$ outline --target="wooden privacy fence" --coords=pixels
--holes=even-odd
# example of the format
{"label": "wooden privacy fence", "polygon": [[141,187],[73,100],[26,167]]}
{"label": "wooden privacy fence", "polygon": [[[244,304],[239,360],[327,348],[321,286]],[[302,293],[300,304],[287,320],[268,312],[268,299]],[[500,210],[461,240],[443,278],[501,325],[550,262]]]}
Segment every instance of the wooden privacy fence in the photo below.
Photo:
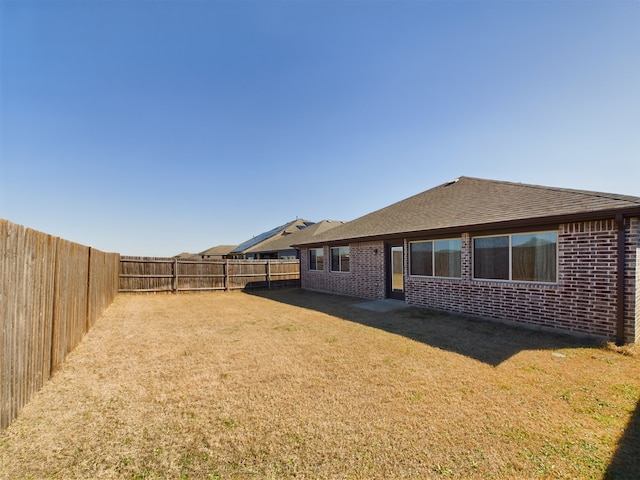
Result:
{"label": "wooden privacy fence", "polygon": [[143,257],[120,257],[120,292],[170,292],[226,290],[253,288],[296,287],[300,285],[300,260],[187,260],[171,258]]}
{"label": "wooden privacy fence", "polygon": [[22,408],[61,364],[112,301],[117,293],[119,254],[104,252],[43,233],[0,219],[0,430],[6,428]]}

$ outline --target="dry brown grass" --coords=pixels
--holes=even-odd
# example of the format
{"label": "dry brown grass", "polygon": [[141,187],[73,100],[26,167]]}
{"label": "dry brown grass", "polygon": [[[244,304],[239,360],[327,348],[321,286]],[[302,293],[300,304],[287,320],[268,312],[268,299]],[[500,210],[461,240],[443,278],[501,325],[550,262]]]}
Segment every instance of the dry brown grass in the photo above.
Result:
{"label": "dry brown grass", "polygon": [[53,378],[0,437],[0,478],[363,478],[609,478],[638,477],[637,449],[630,440],[639,434],[634,422],[616,455],[617,444],[639,400],[639,359],[569,338],[412,309],[380,314],[353,307],[355,299],[291,290],[256,294],[224,293],[185,295],[119,296]]}

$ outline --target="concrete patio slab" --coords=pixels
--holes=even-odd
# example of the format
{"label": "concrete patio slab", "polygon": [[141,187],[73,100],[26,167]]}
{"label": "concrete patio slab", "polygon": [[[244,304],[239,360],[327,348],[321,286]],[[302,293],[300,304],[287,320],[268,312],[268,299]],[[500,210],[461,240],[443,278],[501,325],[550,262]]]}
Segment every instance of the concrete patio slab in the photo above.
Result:
{"label": "concrete patio slab", "polygon": [[377,312],[387,312],[402,308],[407,308],[409,305],[405,302],[401,300],[389,299],[381,299],[354,304],[351,306],[355,307]]}

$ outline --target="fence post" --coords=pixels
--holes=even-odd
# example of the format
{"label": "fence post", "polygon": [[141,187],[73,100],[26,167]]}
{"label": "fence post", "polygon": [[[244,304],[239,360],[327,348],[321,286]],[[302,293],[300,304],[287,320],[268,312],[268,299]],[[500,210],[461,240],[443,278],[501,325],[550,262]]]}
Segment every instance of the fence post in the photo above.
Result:
{"label": "fence post", "polygon": [[267,281],[268,289],[271,289],[271,276],[270,278],[271,268],[270,259],[267,259],[266,271],[267,275]]}
{"label": "fence post", "polygon": [[178,260],[177,257],[174,261],[173,266],[173,289],[174,293],[178,293]]}
{"label": "fence post", "polygon": [[91,280],[92,272],[91,268],[92,264],[92,247],[88,247],[88,260],[87,258],[88,265],[87,272],[88,270],[87,281],[87,285],[86,290],[87,294],[85,314],[85,334],[89,331],[90,327],[91,300],[92,293],[91,284]]}
{"label": "fence post", "polygon": [[[197,290],[217,290],[227,291],[244,288],[266,287],[270,289],[289,284],[289,280],[295,280],[300,284],[300,260],[272,259],[228,259],[211,261],[196,261],[172,258],[138,257],[124,257],[119,259],[121,270],[120,274],[116,273],[116,280],[126,279],[125,286],[121,285],[118,291],[123,292],[135,291],[175,293]],[[190,264],[200,264],[206,267],[190,268]],[[89,272],[90,280],[94,275],[97,267],[93,267],[93,271]],[[185,280],[181,282],[181,269],[184,270]],[[215,265],[213,274],[209,268],[211,264]],[[91,251],[91,258],[94,257],[96,251]],[[135,285],[128,281],[135,278]],[[265,270],[260,271],[262,262]],[[203,287],[203,282],[208,285]],[[222,277],[222,285],[219,284]]]}

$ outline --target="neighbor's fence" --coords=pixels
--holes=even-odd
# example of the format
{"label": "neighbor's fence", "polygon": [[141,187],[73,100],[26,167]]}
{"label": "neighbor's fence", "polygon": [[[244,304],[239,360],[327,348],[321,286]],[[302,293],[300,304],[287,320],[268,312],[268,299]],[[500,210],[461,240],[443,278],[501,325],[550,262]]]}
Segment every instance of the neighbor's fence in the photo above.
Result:
{"label": "neighbor's fence", "polygon": [[228,290],[254,288],[298,287],[300,283],[300,260],[187,260],[171,258],[141,257],[120,257],[120,292],[174,292]]}
{"label": "neighbor's fence", "polygon": [[119,254],[106,253],[0,219],[0,430],[6,428],[22,408],[61,364],[112,301],[117,293]]}

